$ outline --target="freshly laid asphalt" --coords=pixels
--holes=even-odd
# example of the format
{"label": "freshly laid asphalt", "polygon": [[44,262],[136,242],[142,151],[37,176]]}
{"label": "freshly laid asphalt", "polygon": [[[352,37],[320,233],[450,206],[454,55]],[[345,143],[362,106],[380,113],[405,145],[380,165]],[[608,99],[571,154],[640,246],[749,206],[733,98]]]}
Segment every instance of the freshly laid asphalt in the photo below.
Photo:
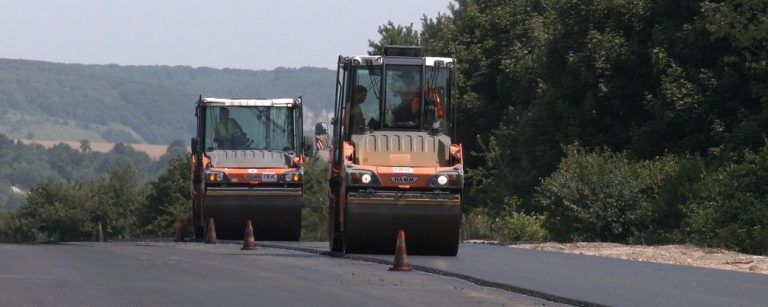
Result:
{"label": "freshly laid asphalt", "polygon": [[82,243],[47,245],[18,245],[0,244],[0,306],[120,306],[255,305],[324,306],[357,305],[373,306],[414,305],[462,306],[471,305],[557,305],[561,303],[578,305],[641,306],[768,306],[768,275],[644,262],[488,245],[462,244],[457,257],[407,256],[416,272],[404,273],[386,271],[393,255],[347,255],[343,258],[327,257],[327,242],[259,242],[257,251],[241,251],[238,243],[209,245],[198,243],[127,242],[122,243]]}
{"label": "freshly laid asphalt", "polygon": [[238,244],[167,243],[157,242],[126,242],[122,243],[86,243],[43,245],[16,245],[0,244],[0,306],[335,306],[515,306],[558,305],[544,300],[493,288],[483,287],[459,279],[419,272],[390,272],[387,265],[347,259],[332,258],[310,253],[261,247],[254,251],[241,251]]}
{"label": "freshly laid asphalt", "polygon": [[[408,256],[410,264],[418,269],[461,278],[481,284],[542,297],[561,302],[579,305],[639,306],[768,306],[768,275],[760,274],[645,262],[498,246],[478,244],[461,244],[457,257]],[[280,243],[320,251],[327,251],[327,243]],[[384,261],[392,261],[393,255],[347,255],[353,259],[363,259],[367,258]]]}

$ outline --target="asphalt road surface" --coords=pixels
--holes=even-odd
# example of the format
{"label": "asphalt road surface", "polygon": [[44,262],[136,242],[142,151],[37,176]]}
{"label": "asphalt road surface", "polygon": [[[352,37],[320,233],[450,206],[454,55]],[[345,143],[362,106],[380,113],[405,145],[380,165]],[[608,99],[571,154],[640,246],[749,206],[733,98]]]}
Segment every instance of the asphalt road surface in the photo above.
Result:
{"label": "asphalt road surface", "polygon": [[[579,305],[640,306],[768,306],[768,276],[763,274],[730,271],[589,256],[479,244],[461,244],[457,257],[409,256],[409,263],[417,269],[466,279],[478,283]],[[327,251],[327,243],[301,243],[279,243],[307,250]],[[347,255],[353,259],[369,259],[373,261],[392,261],[392,255]]]}
{"label": "asphalt road surface", "polygon": [[327,257],[327,243],[261,242],[257,251],[240,251],[240,244],[164,243],[82,243],[51,245],[0,245],[0,306],[123,306],[225,305],[356,306],[428,305],[435,306],[499,305],[517,306],[573,304],[580,305],[641,306],[768,306],[768,275],[718,270],[486,245],[462,244],[457,257],[408,256],[416,272],[404,273],[386,271],[393,257],[389,255],[348,255],[344,258]]}
{"label": "asphalt road surface", "polygon": [[460,279],[421,272],[389,272],[388,265],[341,258],[335,258],[298,251],[260,247],[255,251],[241,251],[239,244],[158,243],[82,243],[47,245],[0,245],[0,306],[241,306],[245,305],[258,306],[457,306],[484,305],[499,306],[553,306],[557,303],[494,288],[483,287]]}

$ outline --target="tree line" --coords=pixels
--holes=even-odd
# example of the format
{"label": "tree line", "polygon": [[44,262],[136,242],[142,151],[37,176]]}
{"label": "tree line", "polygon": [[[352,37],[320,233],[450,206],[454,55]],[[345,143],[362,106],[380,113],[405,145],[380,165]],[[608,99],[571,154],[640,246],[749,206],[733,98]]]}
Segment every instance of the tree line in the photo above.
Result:
{"label": "tree line", "polygon": [[[67,166],[74,168],[82,167],[75,176],[47,176],[34,183],[26,196],[17,197],[18,207],[0,207],[0,242],[26,243],[35,242],[39,243],[96,240],[96,223],[101,221],[105,237],[110,240],[172,237],[175,232],[175,224],[180,218],[185,226],[184,231],[188,238],[192,233],[191,222],[191,158],[184,148],[174,147],[177,142],[169,146],[168,152],[158,161],[149,163],[145,153],[129,151],[130,154],[81,152],[71,150]],[[326,240],[327,207],[325,175],[328,169],[325,161],[308,158],[305,165],[305,208],[303,212],[302,240]],[[26,150],[46,152],[43,147],[22,144],[0,139],[4,153],[14,152],[21,154]],[[55,147],[46,151],[58,158],[65,148]],[[87,165],[105,167],[104,171]],[[45,163],[40,163],[41,170],[46,168]],[[120,150],[132,150],[128,147]],[[8,148],[9,144],[16,148]]]}
{"label": "tree line", "polygon": [[82,140],[80,148],[76,149],[64,144],[60,144],[47,149],[40,145],[30,145],[12,140],[0,134],[0,188],[0,208],[13,209],[23,204],[24,200],[23,194],[41,183],[46,178],[72,182],[77,181],[85,181],[107,174],[110,169],[119,168],[129,168],[135,175],[137,182],[143,183],[160,175],[167,167],[169,161],[179,155],[186,154],[187,150],[184,142],[177,140],[169,144],[165,154],[155,161],[151,160],[146,153],[138,151],[127,145],[121,143],[115,144],[111,151],[103,153],[90,150],[88,141]]}
{"label": "tree line", "polygon": [[190,174],[189,170],[190,160],[188,155],[179,155],[167,161],[168,169],[158,177],[142,183],[134,167],[129,165],[122,165],[109,168],[105,174],[89,178],[65,180],[48,177],[32,189],[21,206],[13,211],[0,210],[0,242],[53,242],[94,240],[96,236],[96,223],[102,223],[104,236],[111,240],[132,239],[148,236],[155,237],[172,236],[175,222],[180,219],[191,225],[189,186]]}

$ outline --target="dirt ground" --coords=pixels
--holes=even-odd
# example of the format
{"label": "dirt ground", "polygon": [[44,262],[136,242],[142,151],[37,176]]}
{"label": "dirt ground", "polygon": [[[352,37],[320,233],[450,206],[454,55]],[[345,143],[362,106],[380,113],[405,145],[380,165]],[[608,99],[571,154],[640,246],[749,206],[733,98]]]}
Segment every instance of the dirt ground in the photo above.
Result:
{"label": "dirt ground", "polygon": [[513,248],[522,248],[571,253],[616,258],[628,260],[643,261],[694,266],[700,267],[768,274],[768,257],[743,254],[716,248],[701,248],[688,245],[642,246],[608,243],[543,243],[541,244],[522,244],[508,245]]}

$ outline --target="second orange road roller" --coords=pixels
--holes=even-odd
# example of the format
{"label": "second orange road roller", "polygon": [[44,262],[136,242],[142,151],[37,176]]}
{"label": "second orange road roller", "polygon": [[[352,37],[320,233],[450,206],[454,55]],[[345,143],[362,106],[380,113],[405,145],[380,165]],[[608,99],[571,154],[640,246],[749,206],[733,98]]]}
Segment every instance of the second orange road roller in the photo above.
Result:
{"label": "second orange road roller", "polygon": [[254,234],[257,240],[277,240],[296,241],[300,239],[303,186],[303,155],[302,98],[268,99],[229,99],[200,97],[196,104],[197,134],[192,140],[193,200],[192,208],[194,233],[196,238],[204,238],[208,219],[213,217],[217,236],[224,239],[243,239],[246,220],[252,220]]}

